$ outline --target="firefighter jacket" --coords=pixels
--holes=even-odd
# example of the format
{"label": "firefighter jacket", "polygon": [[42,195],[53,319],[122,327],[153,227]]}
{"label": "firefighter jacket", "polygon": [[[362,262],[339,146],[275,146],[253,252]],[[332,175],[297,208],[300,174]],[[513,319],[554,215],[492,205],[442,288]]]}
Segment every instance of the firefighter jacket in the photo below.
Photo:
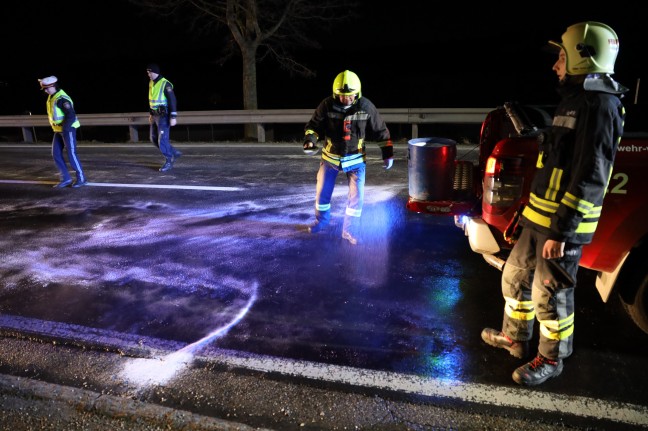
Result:
{"label": "firefighter jacket", "polygon": [[64,91],[59,89],[56,93],[49,95],[46,104],[49,122],[54,132],[68,131],[72,128],[76,128],[80,127],[80,123],[77,118],[71,98]]}
{"label": "firefighter jacket", "polygon": [[568,76],[566,82],[558,89],[562,98],[555,112],[552,124],[540,149],[535,175],[531,185],[529,201],[523,211],[521,224],[547,235],[549,239],[576,244],[587,244],[591,242],[601,215],[603,201],[612,172],[615,156],[623,131],[625,111],[620,99],[627,90],[607,75]]}
{"label": "firefighter jacket", "polygon": [[374,104],[366,98],[359,96],[350,107],[343,107],[334,97],[330,96],[321,102],[305,127],[305,142],[309,141],[316,145],[319,140],[325,140],[322,150],[322,160],[346,172],[353,169],[366,162],[365,145],[365,140],[375,141],[381,149],[383,160],[393,158],[393,147],[389,131],[386,125]]}
{"label": "firefighter jacket", "polygon": [[155,81],[151,80],[149,83],[149,106],[151,114],[158,115],[170,114],[171,118],[177,116],[177,110],[176,106],[177,102],[173,88],[173,84],[165,78],[159,76]]}

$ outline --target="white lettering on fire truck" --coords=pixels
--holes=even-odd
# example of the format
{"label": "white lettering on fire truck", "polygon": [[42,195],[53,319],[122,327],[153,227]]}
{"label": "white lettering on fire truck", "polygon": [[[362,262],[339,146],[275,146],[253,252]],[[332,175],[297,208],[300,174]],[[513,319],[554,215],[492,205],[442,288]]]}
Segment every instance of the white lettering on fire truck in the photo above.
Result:
{"label": "white lettering on fire truck", "polygon": [[648,146],[628,145],[621,145],[618,147],[618,151],[623,152],[641,152],[648,151]]}

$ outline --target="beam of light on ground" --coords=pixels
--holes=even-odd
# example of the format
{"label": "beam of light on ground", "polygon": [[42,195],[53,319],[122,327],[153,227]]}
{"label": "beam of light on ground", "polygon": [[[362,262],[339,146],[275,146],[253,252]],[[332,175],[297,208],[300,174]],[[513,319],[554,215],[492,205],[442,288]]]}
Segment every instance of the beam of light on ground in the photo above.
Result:
{"label": "beam of light on ground", "polygon": [[228,331],[242,319],[247,313],[256,300],[258,285],[255,281],[252,287],[250,296],[245,306],[233,317],[231,321],[209,333],[209,334],[197,341],[188,345],[177,351],[160,358],[139,358],[127,364],[121,374],[124,379],[139,386],[140,388],[156,384],[164,384],[190,365],[193,360],[194,354],[209,343],[214,341],[226,335]]}

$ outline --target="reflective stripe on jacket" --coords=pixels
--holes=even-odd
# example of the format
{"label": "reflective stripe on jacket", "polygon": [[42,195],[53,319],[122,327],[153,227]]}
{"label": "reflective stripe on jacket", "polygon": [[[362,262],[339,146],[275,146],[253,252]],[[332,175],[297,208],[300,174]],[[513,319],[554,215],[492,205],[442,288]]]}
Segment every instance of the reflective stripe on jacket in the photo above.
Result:
{"label": "reflective stripe on jacket", "polygon": [[322,101],[305,127],[305,140],[316,143],[321,139],[325,140],[321,158],[344,172],[366,162],[365,143],[367,139],[375,141],[381,149],[383,159],[393,158],[393,146],[388,128],[373,103],[362,96],[346,109],[331,95]]}
{"label": "reflective stripe on jacket", "polygon": [[580,83],[567,84],[560,89],[562,99],[556,110],[546,143],[541,149],[534,178],[531,185],[529,201],[522,214],[522,224],[544,233],[551,239],[578,244],[586,244],[591,242],[601,214],[603,201],[611,174],[616,153],[623,131],[625,111],[620,99],[615,91],[587,91],[581,79]]}

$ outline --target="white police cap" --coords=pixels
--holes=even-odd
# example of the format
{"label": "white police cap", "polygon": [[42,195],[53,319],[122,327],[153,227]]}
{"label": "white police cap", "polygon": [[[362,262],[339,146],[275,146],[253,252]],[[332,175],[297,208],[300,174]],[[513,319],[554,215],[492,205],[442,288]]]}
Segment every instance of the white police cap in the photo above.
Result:
{"label": "white police cap", "polygon": [[48,88],[54,86],[57,82],[58,80],[56,76],[49,76],[38,80],[42,89]]}

